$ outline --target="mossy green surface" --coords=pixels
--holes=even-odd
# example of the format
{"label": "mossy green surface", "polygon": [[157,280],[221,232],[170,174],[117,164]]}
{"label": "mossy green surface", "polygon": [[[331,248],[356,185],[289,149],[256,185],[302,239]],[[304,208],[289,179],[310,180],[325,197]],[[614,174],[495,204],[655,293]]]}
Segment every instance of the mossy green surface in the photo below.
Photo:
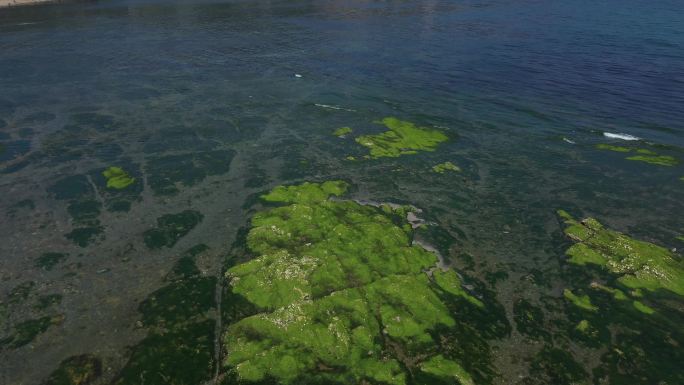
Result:
{"label": "mossy green surface", "polygon": [[475,384],[469,373],[467,373],[459,363],[445,358],[441,355],[437,355],[422,363],[420,366],[421,371],[442,378],[450,378],[460,385],[473,385]]}
{"label": "mossy green surface", "polygon": [[650,315],[655,313],[654,309],[646,305],[640,301],[635,300],[633,303],[634,308],[642,313]]}
{"label": "mossy green surface", "polygon": [[635,153],[638,155],[633,155],[626,158],[627,160],[644,162],[646,163],[663,166],[674,166],[679,164],[679,160],[673,156],[667,155],[660,155],[654,151],[647,149],[636,149],[627,147],[604,144],[597,144],[596,149],[606,150],[623,153]]}
{"label": "mossy green surface", "polygon": [[675,166],[680,162],[676,158],[666,155],[637,155],[631,156],[626,158],[627,160],[638,161],[656,165],[665,166]]}
{"label": "mossy green surface", "polygon": [[328,182],[323,184],[306,184],[275,189],[262,198],[273,203],[279,202],[284,205],[257,213],[252,220],[252,228],[246,236],[246,244],[256,258],[230,268],[227,273],[233,295],[242,296],[256,307],[257,314],[242,319],[229,326],[223,340],[227,352],[225,364],[235,370],[240,380],[248,382],[271,380],[284,384],[301,383],[379,383],[406,384],[412,370],[424,370],[445,380],[469,383],[470,376],[454,358],[435,354],[433,332],[439,327],[452,327],[457,323],[440,296],[449,294],[466,299],[478,309],[481,302],[463,291],[458,276],[453,273],[435,272],[434,281],[423,271],[435,265],[437,256],[411,243],[411,227],[395,222],[402,216],[389,214],[381,208],[362,205],[352,201],[332,200],[327,197],[341,195],[347,187],[344,182]]}
{"label": "mossy green surface", "polygon": [[569,262],[580,265],[591,264],[600,266],[613,274],[618,276],[617,281],[626,287],[632,289],[640,289],[652,291],[665,290],[684,296],[684,264],[676,259],[670,250],[651,243],[635,240],[621,233],[604,228],[599,222],[592,218],[577,221],[565,212],[559,210],[559,215],[563,218],[566,226],[564,233],[576,243],[569,248],[566,253],[570,257]]}
{"label": "mossy green surface", "polygon": [[480,300],[469,294],[463,289],[461,281],[457,273],[453,270],[442,271],[438,269],[433,271],[433,279],[439,288],[453,295],[461,297],[467,300],[467,301],[480,308],[484,308],[484,304]]}
{"label": "mossy green surface", "polygon": [[70,357],[62,361],[57,369],[44,381],[42,385],[85,385],[90,384],[101,376],[102,372],[102,364],[99,358],[89,354],[84,354]]}
{"label": "mossy green surface", "polygon": [[599,308],[593,305],[589,296],[587,295],[578,295],[574,294],[571,290],[565,289],[563,293],[564,297],[573,304],[578,307],[585,310],[592,312],[596,312]]}
{"label": "mossy green surface", "polygon": [[103,175],[107,180],[106,184],[107,188],[118,189],[123,189],[129,186],[135,182],[135,178],[132,177],[120,167],[112,166],[103,171]]}
{"label": "mossy green surface", "polygon": [[597,144],[595,147],[602,150],[607,150],[617,152],[622,152],[626,153],[631,151],[631,149],[626,147],[606,144]]}
{"label": "mossy green surface", "polygon": [[437,173],[441,174],[447,171],[451,171],[458,172],[462,171],[461,168],[451,162],[447,161],[436,165],[432,167],[432,170]]}
{"label": "mossy green surface", "polygon": [[363,135],[356,138],[356,142],[369,149],[371,158],[392,157],[398,157],[402,155],[415,154],[419,151],[434,151],[439,144],[448,140],[448,137],[443,133],[437,130],[417,126],[411,122],[403,121],[393,117],[387,117],[380,122],[390,130],[379,134],[371,135]]}
{"label": "mossy green surface", "polygon": [[348,127],[344,126],[346,127],[341,127],[337,129],[333,132],[333,135],[340,137],[343,137],[353,132],[352,128]]}
{"label": "mossy green surface", "polygon": [[157,227],[144,232],[144,241],[147,247],[151,249],[156,249],[164,247],[172,247],[177,241],[188,233],[198,224],[202,221],[203,216],[200,212],[193,210],[186,210],[175,214],[167,214],[163,215],[157,219]]}

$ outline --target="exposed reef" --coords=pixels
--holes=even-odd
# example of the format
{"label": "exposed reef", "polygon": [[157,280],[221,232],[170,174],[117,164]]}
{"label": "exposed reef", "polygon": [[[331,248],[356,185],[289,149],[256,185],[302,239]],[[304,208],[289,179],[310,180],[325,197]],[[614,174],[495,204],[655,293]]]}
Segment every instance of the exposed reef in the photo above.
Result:
{"label": "exposed reef", "polygon": [[448,161],[436,165],[432,167],[432,170],[437,173],[441,174],[447,171],[459,172],[462,171],[460,167],[456,165],[449,161]]}
{"label": "exposed reef", "polygon": [[106,184],[107,188],[118,189],[123,189],[127,187],[135,182],[135,178],[133,178],[120,167],[112,166],[103,171],[103,175],[107,180]]}
{"label": "exposed reef", "polygon": [[631,290],[642,289],[651,291],[666,290],[684,297],[684,265],[675,259],[671,251],[651,243],[635,240],[621,233],[604,228],[597,220],[590,218],[578,221],[561,209],[558,213],[564,221],[566,226],[564,233],[575,242],[566,252],[570,262],[579,265],[585,265],[590,264],[600,266],[617,276],[617,283]]}
{"label": "exposed reef", "polygon": [[352,128],[348,127],[340,127],[333,132],[333,136],[334,135],[338,137],[344,137],[349,134],[353,132]]}
{"label": "exposed reef", "polygon": [[246,237],[246,245],[256,257],[227,270],[227,275],[233,295],[245,299],[254,306],[257,314],[245,317],[229,326],[224,336],[226,353],[225,364],[236,372],[238,379],[247,382],[273,381],[284,384],[303,383],[378,383],[473,384],[473,373],[462,364],[463,350],[450,348],[434,348],[450,341],[450,337],[437,338],[437,331],[464,327],[455,318],[451,307],[456,300],[465,309],[481,310],[486,305],[462,288],[460,279],[454,271],[442,271],[435,267],[438,261],[436,255],[411,242],[413,229],[406,220],[406,206],[398,206],[397,211],[388,205],[375,207],[351,201],[329,198],[342,195],[347,188],[346,182],[334,181],[276,188],[261,198],[266,201],[280,206],[256,213]]}
{"label": "exposed reef", "polygon": [[434,151],[439,144],[448,140],[448,137],[440,131],[424,127],[419,127],[410,122],[400,120],[393,117],[386,117],[380,122],[390,130],[379,134],[367,135],[363,135],[356,138],[356,142],[369,149],[371,158],[392,157],[398,157],[402,155],[415,154],[419,151]]}

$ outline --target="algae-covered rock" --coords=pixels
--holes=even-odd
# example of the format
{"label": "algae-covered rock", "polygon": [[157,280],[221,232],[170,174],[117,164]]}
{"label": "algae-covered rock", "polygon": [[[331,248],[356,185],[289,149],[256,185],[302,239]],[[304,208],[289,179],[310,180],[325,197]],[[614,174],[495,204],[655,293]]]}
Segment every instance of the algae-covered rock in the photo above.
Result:
{"label": "algae-covered rock", "polygon": [[574,294],[571,290],[565,289],[563,294],[566,299],[576,306],[582,309],[593,312],[597,311],[599,308],[592,304],[590,297],[587,295],[578,295]]}
{"label": "algae-covered rock", "polygon": [[680,162],[676,158],[666,155],[637,155],[631,156],[626,158],[627,160],[638,161],[656,165],[667,166],[675,166]]}
{"label": "algae-covered rock", "polygon": [[640,289],[652,291],[667,290],[684,297],[684,264],[676,259],[670,250],[650,243],[633,239],[621,233],[604,228],[597,220],[590,218],[578,221],[573,218],[568,213],[561,210],[559,214],[564,220],[566,226],[564,233],[575,242],[565,253],[570,257],[568,262],[579,265],[590,264],[600,266],[618,277],[617,282],[630,289]]}
{"label": "algae-covered rock", "polygon": [[625,147],[606,144],[597,144],[595,147],[598,149],[611,151],[618,152],[629,152],[632,150],[629,148]]}
{"label": "algae-covered rock", "polygon": [[638,155],[633,155],[626,158],[627,160],[643,162],[656,165],[667,166],[674,166],[678,164],[679,160],[672,156],[666,155],[660,155],[654,151],[647,149],[638,149],[621,146],[618,146],[606,144],[598,144],[594,147],[598,149],[624,153],[635,153]]}
{"label": "algae-covered rock", "polygon": [[348,127],[340,127],[333,132],[333,135],[340,137],[344,137],[349,134],[353,132],[352,128]]}
{"label": "algae-covered rock", "polygon": [[225,364],[234,369],[239,379],[246,382],[273,381],[283,384],[306,383],[373,383],[406,384],[414,372],[448,383],[472,384],[472,378],[454,355],[438,354],[434,349],[439,343],[433,335],[436,329],[454,327],[456,321],[443,299],[449,295],[467,299],[476,309],[483,304],[460,288],[460,280],[454,272],[435,271],[431,278],[425,271],[436,264],[438,257],[412,242],[412,229],[401,215],[393,215],[391,208],[363,205],[356,202],[328,198],[344,194],[347,183],[337,181],[320,184],[312,183],[278,188],[263,196],[264,200],[282,205],[255,214],[245,243],[256,258],[227,270],[232,293],[245,298],[257,308],[257,312],[230,325],[224,337],[226,356]]}
{"label": "algae-covered rock", "polygon": [[463,369],[459,363],[446,359],[442,355],[438,355],[422,363],[420,366],[421,371],[444,378],[450,378],[462,385],[474,385],[474,382],[471,376]]}
{"label": "algae-covered rock", "polygon": [[123,189],[127,187],[135,182],[135,178],[132,177],[121,168],[116,166],[112,166],[103,171],[103,175],[107,180],[106,184],[107,188],[118,189]]}
{"label": "algae-covered rock", "polygon": [[49,377],[42,385],[86,385],[91,383],[102,375],[102,364],[99,358],[89,354],[82,354],[84,355],[72,356],[62,361],[59,366]]}
{"label": "algae-covered rock", "polygon": [[436,165],[432,167],[433,171],[441,174],[442,173],[449,171],[460,172],[461,168],[451,162],[447,161]]}
{"label": "algae-covered rock", "polygon": [[434,151],[437,145],[448,140],[448,137],[443,133],[437,130],[423,127],[419,127],[412,123],[392,117],[387,117],[381,121],[389,130],[379,134],[358,136],[355,141],[369,149],[371,158],[390,157],[396,157],[409,154],[415,154],[419,151]]}

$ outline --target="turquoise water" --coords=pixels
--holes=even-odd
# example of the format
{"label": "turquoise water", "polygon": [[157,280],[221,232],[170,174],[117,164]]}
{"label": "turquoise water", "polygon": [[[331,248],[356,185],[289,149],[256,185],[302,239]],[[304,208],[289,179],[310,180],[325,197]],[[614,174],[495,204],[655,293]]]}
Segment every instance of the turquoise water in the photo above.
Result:
{"label": "turquoise water", "polygon": [[[244,1],[212,2],[108,1],[0,9],[0,292],[3,300],[1,339],[13,335],[21,322],[49,317],[46,329],[24,344],[5,343],[0,351],[0,383],[41,384],[65,358],[90,353],[100,362],[96,383],[112,383],[131,365],[133,353],[152,329],[140,321],[142,310],[184,251],[199,243],[209,246],[194,261],[211,288],[242,246],[240,242],[253,214],[262,210],[258,196],[278,185],[341,179],[353,185],[348,197],[359,200],[413,204],[433,229],[425,240],[440,250],[475,293],[489,300],[496,312],[490,320],[473,316],[467,326],[489,358],[475,357],[466,348],[459,359],[487,360],[475,383],[517,384],[586,383],[633,384],[684,383],[676,368],[681,359],[683,317],[681,296],[652,299],[658,315],[650,318],[602,304],[601,318],[610,332],[588,343],[573,337],[571,330],[581,318],[564,300],[563,289],[581,289],[586,277],[567,263],[564,252],[569,246],[555,211],[564,208],[579,217],[596,217],[607,227],[672,250],[683,249],[684,221],[684,12],[679,1],[474,1],[319,1]],[[451,139],[433,150],[395,158],[363,159],[369,151],[352,138],[386,130],[374,122],[390,116],[442,131]],[[209,354],[211,376],[175,380],[187,385],[213,379],[228,382],[218,341]],[[122,167],[136,182],[124,190],[107,189],[102,171],[111,166]],[[628,160],[639,148],[673,159],[671,166]],[[519,318],[526,306],[544,319],[528,330]],[[432,167],[447,160],[461,167],[461,172],[432,173]],[[216,325],[219,336],[226,324],[215,304],[208,306]],[[341,126],[353,127],[353,135],[340,139],[331,133]],[[626,146],[631,153],[600,150],[598,144]],[[604,133],[626,134],[641,138],[638,142],[609,138]],[[47,253],[58,253],[53,267],[36,261]],[[46,306],[38,305],[57,293],[62,298]]]}

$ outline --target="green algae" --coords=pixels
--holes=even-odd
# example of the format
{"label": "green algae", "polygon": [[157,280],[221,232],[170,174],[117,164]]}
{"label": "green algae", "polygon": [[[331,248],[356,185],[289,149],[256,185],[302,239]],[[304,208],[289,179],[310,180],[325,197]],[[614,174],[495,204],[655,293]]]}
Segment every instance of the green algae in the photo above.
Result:
{"label": "green algae", "polygon": [[674,166],[678,164],[680,160],[668,155],[660,155],[652,150],[644,149],[634,149],[626,147],[606,144],[597,144],[595,147],[602,150],[606,150],[623,153],[627,153],[632,152],[638,154],[626,158],[627,160],[644,162],[646,163],[663,166]]}
{"label": "green algae", "polygon": [[612,294],[614,299],[622,301],[623,300],[628,300],[629,298],[622,290],[610,287],[600,284],[596,283],[592,283],[590,288],[596,289]]}
{"label": "green algae", "polygon": [[54,371],[50,375],[41,385],[86,385],[91,383],[100,377],[102,373],[102,364],[100,359],[90,354],[84,354],[82,355],[72,356],[60,362],[59,367]]}
{"label": "green algae", "polygon": [[633,303],[634,308],[642,313],[650,315],[655,313],[654,309],[646,305],[640,301],[635,300]]}
{"label": "green algae", "polygon": [[666,155],[636,155],[625,158],[628,160],[645,162],[646,163],[663,166],[675,166],[680,162],[676,158]]}
{"label": "green algae", "polygon": [[321,184],[306,182],[302,184],[294,186],[279,186],[275,188],[270,192],[260,197],[267,202],[302,203],[313,203],[325,201],[331,196],[339,196],[343,194],[348,187],[348,183],[341,181],[328,181]]}
{"label": "green algae", "polygon": [[0,345],[7,345],[11,348],[17,348],[25,345],[31,342],[39,335],[45,332],[52,325],[60,321],[59,317],[44,316],[36,319],[31,319],[23,321],[15,325],[12,334],[6,338],[0,340]]}
{"label": "green algae", "polygon": [[390,130],[379,134],[371,135],[363,135],[356,138],[356,142],[369,149],[371,158],[392,157],[398,157],[402,155],[415,154],[419,151],[434,151],[439,144],[448,140],[448,137],[443,133],[437,130],[417,126],[411,122],[403,121],[393,117],[387,117],[380,122]]}
{"label": "green algae", "polygon": [[563,293],[564,297],[574,305],[580,308],[589,311],[596,312],[599,308],[592,304],[590,297],[587,295],[578,295],[574,294],[571,290],[565,289]]}
{"label": "green algae", "polygon": [[164,279],[165,285],[151,294],[140,304],[138,309],[142,316],[142,325],[149,330],[147,336],[134,347],[126,364],[116,376],[113,385],[139,385],[144,378],[144,384],[161,385],[171,384],[184,385],[197,385],[210,379],[216,364],[214,359],[215,322],[211,317],[211,312],[216,306],[214,295],[216,288],[216,277],[203,276],[194,261],[198,255],[208,250],[207,246],[199,244],[184,252]]}
{"label": "green algae", "polygon": [[156,249],[164,247],[172,247],[177,241],[188,233],[198,224],[202,221],[203,216],[200,212],[193,210],[186,210],[175,214],[167,214],[163,215],[157,219],[157,227],[144,232],[144,241],[147,247],[151,249]]}
{"label": "green algae", "polygon": [[626,147],[606,144],[597,144],[595,147],[598,149],[612,151],[617,152],[621,152],[625,153],[631,151],[631,149]]}
{"label": "green algae", "polygon": [[591,326],[588,320],[584,319],[583,319],[576,325],[575,329],[580,332],[585,333],[589,330]]}
{"label": "green algae", "polygon": [[341,127],[337,129],[332,134],[338,137],[344,137],[349,134],[353,132],[352,128],[350,127],[348,127],[344,126],[346,127]]}
{"label": "green algae", "polygon": [[118,189],[123,189],[129,186],[135,182],[135,178],[132,177],[121,168],[116,166],[112,166],[105,170],[102,174],[107,180],[106,184],[107,188]]}
{"label": "green algae", "polygon": [[243,298],[253,306],[242,305],[236,311],[251,314],[231,324],[223,338],[227,352],[225,364],[235,372],[239,380],[248,382],[273,381],[284,384],[298,383],[381,383],[406,384],[412,371],[421,371],[447,382],[473,383],[469,373],[459,365],[458,357],[434,354],[434,347],[437,343],[432,334],[438,329],[458,326],[442,297],[447,294],[464,299],[477,310],[484,304],[462,290],[459,278],[454,272],[433,271],[433,280],[424,271],[438,262],[435,255],[411,243],[412,229],[406,222],[404,208],[391,215],[392,208],[367,206],[351,201],[328,199],[343,194],[348,184],[339,181],[320,184],[307,183],[297,186],[278,187],[262,199],[281,206],[254,214],[251,227],[244,241],[255,258],[227,269],[231,298]]}
{"label": "green algae", "polygon": [[459,384],[464,385],[473,385],[475,384],[471,376],[463,368],[459,363],[445,358],[441,355],[437,355],[422,363],[420,366],[421,371],[434,375],[440,378],[450,378]]}
{"label": "green algae", "polygon": [[447,161],[436,165],[432,167],[432,170],[437,173],[441,174],[447,171],[451,171],[458,172],[462,171],[461,168],[451,162]]}
{"label": "green algae", "polygon": [[590,264],[599,266],[618,277],[616,282],[632,290],[641,289],[652,291],[667,290],[684,297],[684,266],[681,261],[677,261],[670,250],[650,243],[633,239],[621,233],[604,228],[599,222],[592,218],[577,221],[565,212],[559,210],[559,215],[563,218],[566,226],[564,233],[575,242],[565,253],[570,256],[569,263],[581,265]]}
{"label": "green algae", "polygon": [[467,293],[463,288],[461,284],[461,281],[457,274],[454,270],[448,270],[446,271],[438,270],[433,271],[433,278],[438,287],[451,294],[466,299],[467,301],[480,308],[484,308],[484,304],[478,299]]}

